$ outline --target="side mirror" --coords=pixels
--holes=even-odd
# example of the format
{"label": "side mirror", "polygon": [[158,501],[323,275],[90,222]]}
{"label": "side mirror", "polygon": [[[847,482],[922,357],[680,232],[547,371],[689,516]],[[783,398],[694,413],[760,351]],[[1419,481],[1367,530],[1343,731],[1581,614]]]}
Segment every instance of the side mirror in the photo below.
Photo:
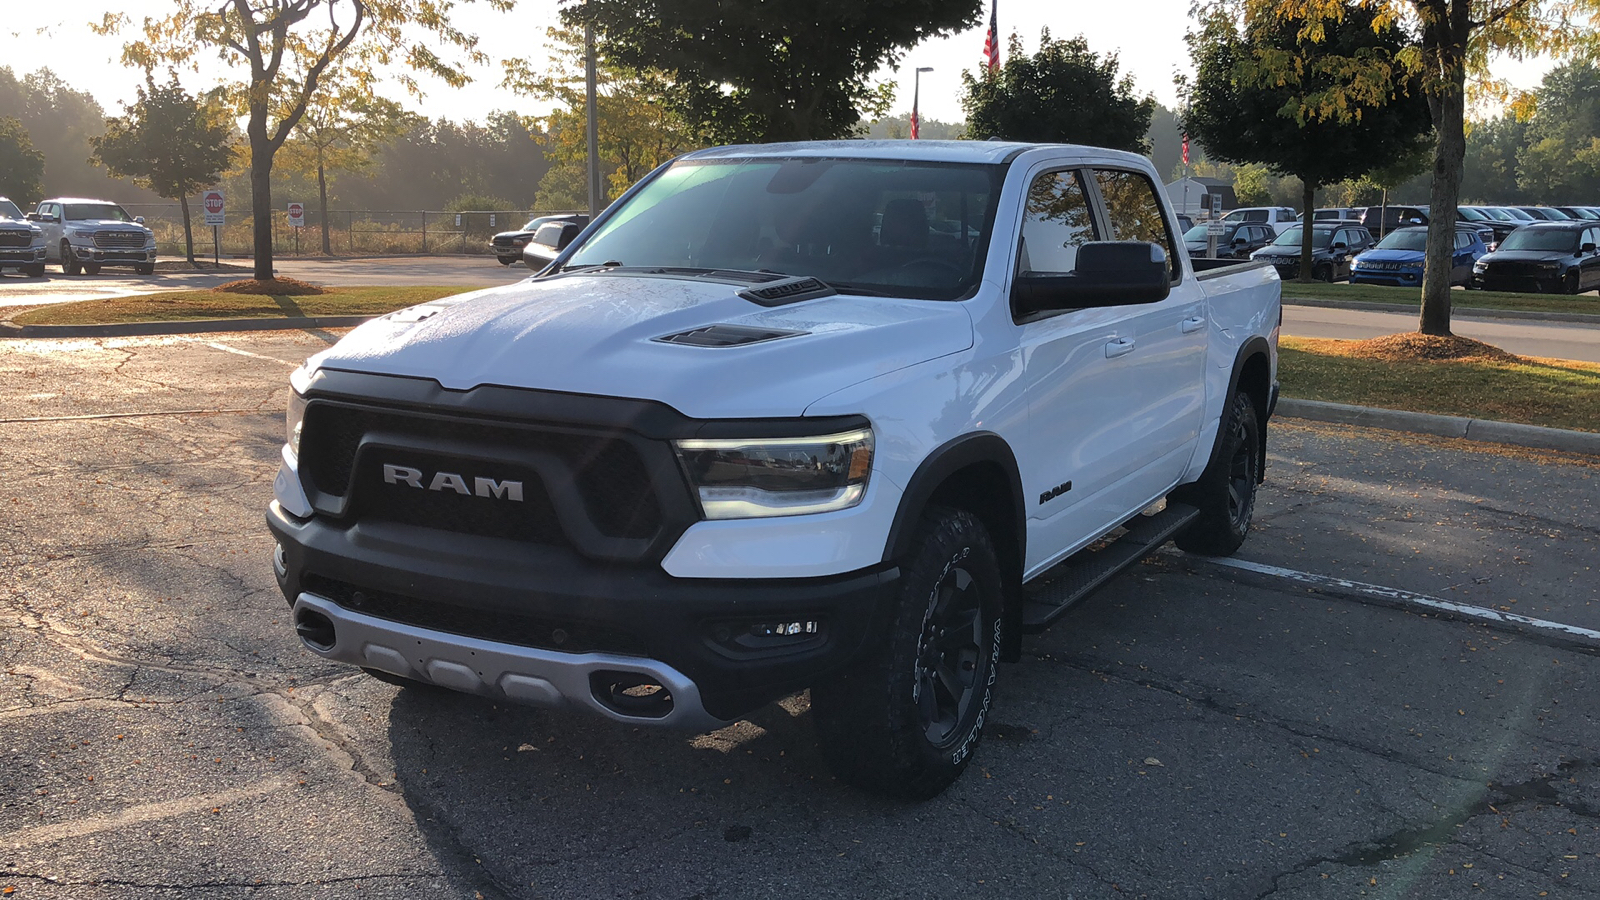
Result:
{"label": "side mirror", "polygon": [[141,216],[137,216],[133,219],[136,224],[143,225],[145,224],[145,217]]}
{"label": "side mirror", "polygon": [[25,218],[30,221],[40,221],[40,215],[36,212],[30,212],[25,214]]}
{"label": "side mirror", "polygon": [[1580,252],[1583,254],[1593,254],[1596,250],[1596,244],[1591,242],[1586,242],[1581,245]]}
{"label": "side mirror", "polygon": [[1348,249],[1348,243],[1341,241],[1332,244],[1331,249],[1335,251],[1340,251]]}
{"label": "side mirror", "polygon": [[1238,237],[1233,240],[1232,244],[1235,246],[1242,246],[1247,243],[1246,239],[1242,237]]}
{"label": "side mirror", "polygon": [[1166,298],[1170,290],[1171,272],[1166,253],[1159,245],[1135,241],[1089,242],[1079,247],[1074,272],[1067,274],[1018,274],[1013,280],[1011,295],[1014,310],[1020,315],[1046,311],[1156,303]]}
{"label": "side mirror", "polygon": [[562,251],[566,249],[583,229],[584,225],[574,222],[549,222],[539,227],[532,238],[523,248],[523,259],[526,266],[533,270],[542,269],[556,258]]}

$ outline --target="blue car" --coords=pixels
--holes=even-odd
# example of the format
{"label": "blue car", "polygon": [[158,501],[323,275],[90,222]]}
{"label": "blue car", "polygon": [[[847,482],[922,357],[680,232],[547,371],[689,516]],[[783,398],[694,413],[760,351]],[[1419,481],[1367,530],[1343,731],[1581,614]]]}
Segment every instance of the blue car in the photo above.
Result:
{"label": "blue car", "polygon": [[[1420,286],[1423,275],[1427,227],[1408,227],[1392,231],[1372,249],[1358,255],[1353,262],[1349,282],[1401,286]],[[1459,227],[1455,233],[1450,283],[1470,286],[1475,262],[1490,251],[1477,230],[1469,227]]]}

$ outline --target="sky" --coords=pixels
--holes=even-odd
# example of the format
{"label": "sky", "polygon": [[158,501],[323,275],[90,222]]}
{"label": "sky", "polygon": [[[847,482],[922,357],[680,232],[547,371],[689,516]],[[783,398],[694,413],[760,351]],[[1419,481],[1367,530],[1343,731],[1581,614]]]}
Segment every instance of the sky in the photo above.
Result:
{"label": "sky", "polygon": [[[1188,26],[1189,0],[1119,0],[1113,3],[1065,3],[1060,0],[1000,0],[998,14],[1001,35],[1018,34],[1027,53],[1037,49],[1041,29],[1048,27],[1055,38],[1083,34],[1093,52],[1118,55],[1123,73],[1132,75],[1137,90],[1172,108],[1177,103],[1173,76],[1189,62],[1183,37]],[[85,23],[99,20],[105,11],[123,11],[133,19],[164,14],[172,0],[80,0],[71,4],[0,0],[7,9],[0,21],[0,61],[19,75],[48,66],[73,88],[93,94],[110,115],[121,113],[121,103],[132,101],[142,77],[119,62],[120,38],[94,36]],[[532,100],[500,88],[500,60],[516,56],[544,60],[545,29],[557,21],[557,0],[521,0],[513,12],[502,15],[478,3],[457,3],[456,27],[479,37],[481,49],[495,61],[469,70],[474,82],[462,90],[424,81],[425,98],[406,101],[412,110],[430,118],[482,120],[494,110],[514,110],[528,115],[547,112]],[[880,70],[876,78],[896,86],[895,113],[910,111],[914,68],[933,67],[921,76],[920,115],[948,122],[964,119],[959,103],[960,72],[980,67],[988,15],[971,31],[921,44],[906,52],[898,71]],[[1546,59],[1496,64],[1493,73],[1519,88],[1534,88],[1551,63]],[[218,74],[214,67],[196,75],[181,73],[187,87],[197,91]]]}

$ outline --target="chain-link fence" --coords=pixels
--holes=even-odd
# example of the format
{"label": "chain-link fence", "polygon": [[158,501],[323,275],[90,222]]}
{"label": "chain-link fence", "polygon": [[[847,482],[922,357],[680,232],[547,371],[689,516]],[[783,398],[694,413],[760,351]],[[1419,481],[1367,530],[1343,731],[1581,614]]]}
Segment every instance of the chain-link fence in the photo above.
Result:
{"label": "chain-link fence", "polygon": [[[335,255],[428,254],[490,255],[490,239],[495,233],[519,229],[533,217],[569,213],[565,210],[539,211],[511,210],[437,211],[328,210],[328,251]],[[278,257],[323,254],[321,211],[308,204],[304,210],[304,228],[290,228],[285,209],[276,210],[273,219],[274,254]],[[142,216],[155,235],[162,256],[181,256],[185,248],[181,206],[174,204],[123,204],[130,215]],[[253,224],[247,210],[228,210],[227,224],[215,230],[216,254],[228,258],[247,256],[253,252]],[[213,228],[204,225],[204,212],[197,199],[189,204],[196,256],[213,255]]]}

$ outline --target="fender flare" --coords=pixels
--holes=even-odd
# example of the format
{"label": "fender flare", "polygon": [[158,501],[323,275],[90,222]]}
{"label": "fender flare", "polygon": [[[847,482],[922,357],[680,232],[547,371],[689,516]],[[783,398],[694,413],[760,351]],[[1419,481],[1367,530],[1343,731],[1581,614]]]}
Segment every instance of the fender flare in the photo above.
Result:
{"label": "fender flare", "polygon": [[[1229,403],[1238,389],[1243,369],[1250,360],[1259,355],[1267,361],[1270,371],[1271,351],[1267,339],[1260,335],[1251,335],[1242,345],[1236,355],[1231,371],[1227,390],[1222,400],[1222,415],[1226,415]],[[1265,460],[1266,425],[1271,413],[1273,384],[1266,385],[1265,405],[1259,411],[1262,419],[1260,433],[1262,460]],[[1219,426],[1211,449],[1207,457],[1207,468],[1215,461],[1224,436],[1220,421]],[[1266,466],[1262,465],[1262,475]]]}
{"label": "fender flare", "polygon": [[941,445],[926,457],[906,484],[885,544],[883,559],[887,563],[902,559],[909,551],[917,520],[939,487],[954,473],[975,463],[993,463],[1000,467],[1010,485],[1014,520],[1012,524],[1017,538],[1016,554],[1019,561],[1025,559],[1026,513],[1019,467],[1008,443],[996,433],[985,431],[963,435]]}

